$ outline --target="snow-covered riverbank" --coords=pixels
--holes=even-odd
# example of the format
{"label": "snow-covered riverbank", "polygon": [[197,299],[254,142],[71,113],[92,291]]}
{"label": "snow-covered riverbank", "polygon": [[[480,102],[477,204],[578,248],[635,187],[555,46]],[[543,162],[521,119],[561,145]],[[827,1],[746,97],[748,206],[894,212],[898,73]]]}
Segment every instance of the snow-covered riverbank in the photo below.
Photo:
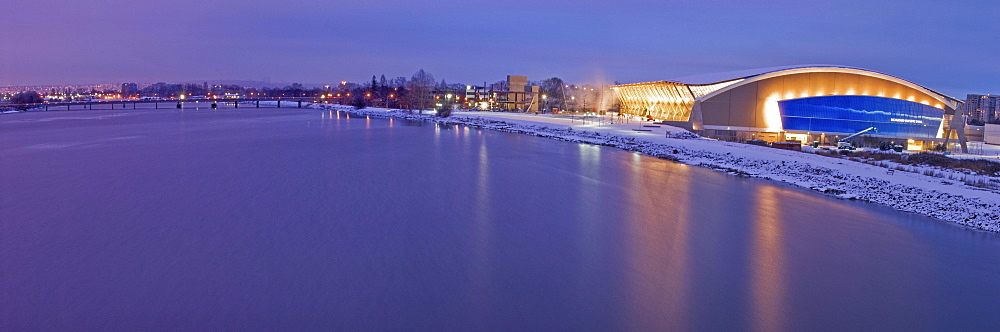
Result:
{"label": "snow-covered riverbank", "polygon": [[517,113],[475,112],[457,112],[448,118],[438,118],[431,114],[413,114],[402,110],[368,109],[358,110],[348,106],[319,104],[312,107],[349,112],[361,116],[404,119],[452,125],[461,125],[613,147],[692,165],[706,167],[739,175],[781,181],[847,199],[856,199],[885,205],[903,211],[916,213],[975,228],[996,232],[1000,231],[1000,195],[958,182],[913,172],[887,172],[886,168],[828,156],[699,138],[681,129],[667,126],[650,127],[643,123],[625,123],[609,124],[607,118],[603,121],[587,121],[566,117]]}

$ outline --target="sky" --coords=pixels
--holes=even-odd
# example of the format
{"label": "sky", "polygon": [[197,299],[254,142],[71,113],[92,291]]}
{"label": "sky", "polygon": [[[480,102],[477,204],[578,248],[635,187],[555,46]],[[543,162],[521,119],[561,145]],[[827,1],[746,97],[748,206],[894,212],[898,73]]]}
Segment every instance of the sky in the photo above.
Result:
{"label": "sky", "polygon": [[13,0],[4,2],[4,19],[0,21],[0,85],[27,85],[220,80],[244,80],[311,83],[364,82],[377,75],[409,77],[420,68],[451,83],[497,82],[509,74],[527,75],[534,81],[556,76],[575,83],[643,82],[709,73],[798,64],[833,64],[865,68],[896,76],[953,96],[962,97],[968,93],[1000,93],[1000,12],[992,1],[807,1],[625,1],[471,1],[203,0],[199,1],[95,0]]}

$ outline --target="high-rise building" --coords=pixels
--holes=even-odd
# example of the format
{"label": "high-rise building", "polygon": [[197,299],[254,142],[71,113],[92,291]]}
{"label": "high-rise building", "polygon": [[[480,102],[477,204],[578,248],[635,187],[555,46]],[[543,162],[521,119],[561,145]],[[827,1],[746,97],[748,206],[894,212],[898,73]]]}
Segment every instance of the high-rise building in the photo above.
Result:
{"label": "high-rise building", "polygon": [[972,94],[968,94],[964,103],[959,107],[963,112],[968,115],[970,121],[976,120],[982,122],[994,122],[1000,120],[1000,95],[993,95],[989,94],[985,95]]}
{"label": "high-rise building", "polygon": [[138,85],[135,83],[122,83],[120,92],[122,96],[126,98],[130,96],[138,96],[139,92]]}

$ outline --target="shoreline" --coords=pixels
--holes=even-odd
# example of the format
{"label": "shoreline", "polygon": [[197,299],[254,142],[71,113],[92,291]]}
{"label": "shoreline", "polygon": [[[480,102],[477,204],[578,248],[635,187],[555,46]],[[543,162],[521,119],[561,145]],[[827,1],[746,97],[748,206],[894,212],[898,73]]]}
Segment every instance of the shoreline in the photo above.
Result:
{"label": "shoreline", "polygon": [[312,104],[313,108],[341,111],[360,116],[430,122],[447,125],[457,125],[544,137],[567,141],[612,147],[653,157],[738,175],[782,182],[843,199],[858,200],[887,206],[899,211],[914,213],[975,229],[1000,233],[1000,195],[958,182],[911,172],[897,172],[888,175],[886,168],[841,158],[833,158],[816,154],[705,139],[680,129],[663,125],[647,132],[628,128],[640,124],[596,125],[573,120],[519,113],[470,112],[454,112],[449,118],[439,118],[432,114],[412,114],[405,110],[361,109],[342,105]]}

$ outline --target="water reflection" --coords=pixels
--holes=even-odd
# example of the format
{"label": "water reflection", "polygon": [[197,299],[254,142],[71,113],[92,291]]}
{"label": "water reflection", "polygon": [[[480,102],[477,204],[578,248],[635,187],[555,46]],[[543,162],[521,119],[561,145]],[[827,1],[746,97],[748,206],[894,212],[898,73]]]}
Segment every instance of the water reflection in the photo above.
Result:
{"label": "water reflection", "polygon": [[490,311],[488,307],[490,300],[490,272],[492,264],[490,247],[492,242],[493,212],[490,183],[489,155],[485,139],[479,138],[480,143],[478,147],[475,184],[475,191],[473,200],[475,215],[473,222],[473,254],[472,261],[474,266],[470,274],[471,284],[469,290],[470,303],[474,303],[480,306],[477,311],[485,313]]}
{"label": "water reflection", "polygon": [[693,217],[689,208],[691,204],[689,192],[692,188],[690,167],[668,167],[661,161],[640,156],[635,153],[628,169],[630,201],[639,203],[627,208],[632,209],[628,224],[629,243],[632,247],[626,258],[628,262],[628,325],[627,330],[663,329],[680,331],[688,329],[688,305],[691,288],[690,281],[689,242],[689,223]]}
{"label": "water reflection", "polygon": [[770,186],[757,186],[756,199],[755,205],[756,209],[752,220],[753,228],[751,263],[750,307],[751,323],[754,331],[782,331],[785,327],[786,303],[785,292],[785,259],[782,229],[782,208],[778,188]]}
{"label": "water reflection", "polygon": [[[440,146],[441,134],[441,125],[433,125],[434,131],[434,146]],[[435,149],[435,151],[440,152],[440,149]]]}
{"label": "water reflection", "polygon": [[585,251],[582,256],[583,259],[591,259],[597,255],[597,225],[600,220],[600,215],[597,210],[600,206],[601,197],[601,178],[600,173],[601,153],[602,149],[598,146],[583,144],[579,144],[579,173],[585,178],[577,192],[577,202],[581,203],[579,216],[580,230],[579,244]]}
{"label": "water reflection", "polygon": [[[249,329],[259,325],[285,330],[483,330],[805,330],[812,329],[849,330],[967,330],[1000,325],[996,314],[1000,243],[996,237],[885,209],[605,148],[467,128],[448,134],[421,122],[356,118],[335,111],[336,123],[302,128],[315,120],[314,110],[198,112],[171,109],[102,121],[40,121],[70,113],[25,113],[0,123],[0,190],[4,197],[31,197],[0,207],[0,251],[0,265],[0,330],[149,329],[149,313],[180,312],[192,320],[163,322],[179,329]],[[34,145],[97,140],[102,148],[26,149]],[[93,321],[111,311],[123,313],[117,321]],[[63,317],[53,325],[37,317]],[[178,149],[179,138],[190,142]]]}

